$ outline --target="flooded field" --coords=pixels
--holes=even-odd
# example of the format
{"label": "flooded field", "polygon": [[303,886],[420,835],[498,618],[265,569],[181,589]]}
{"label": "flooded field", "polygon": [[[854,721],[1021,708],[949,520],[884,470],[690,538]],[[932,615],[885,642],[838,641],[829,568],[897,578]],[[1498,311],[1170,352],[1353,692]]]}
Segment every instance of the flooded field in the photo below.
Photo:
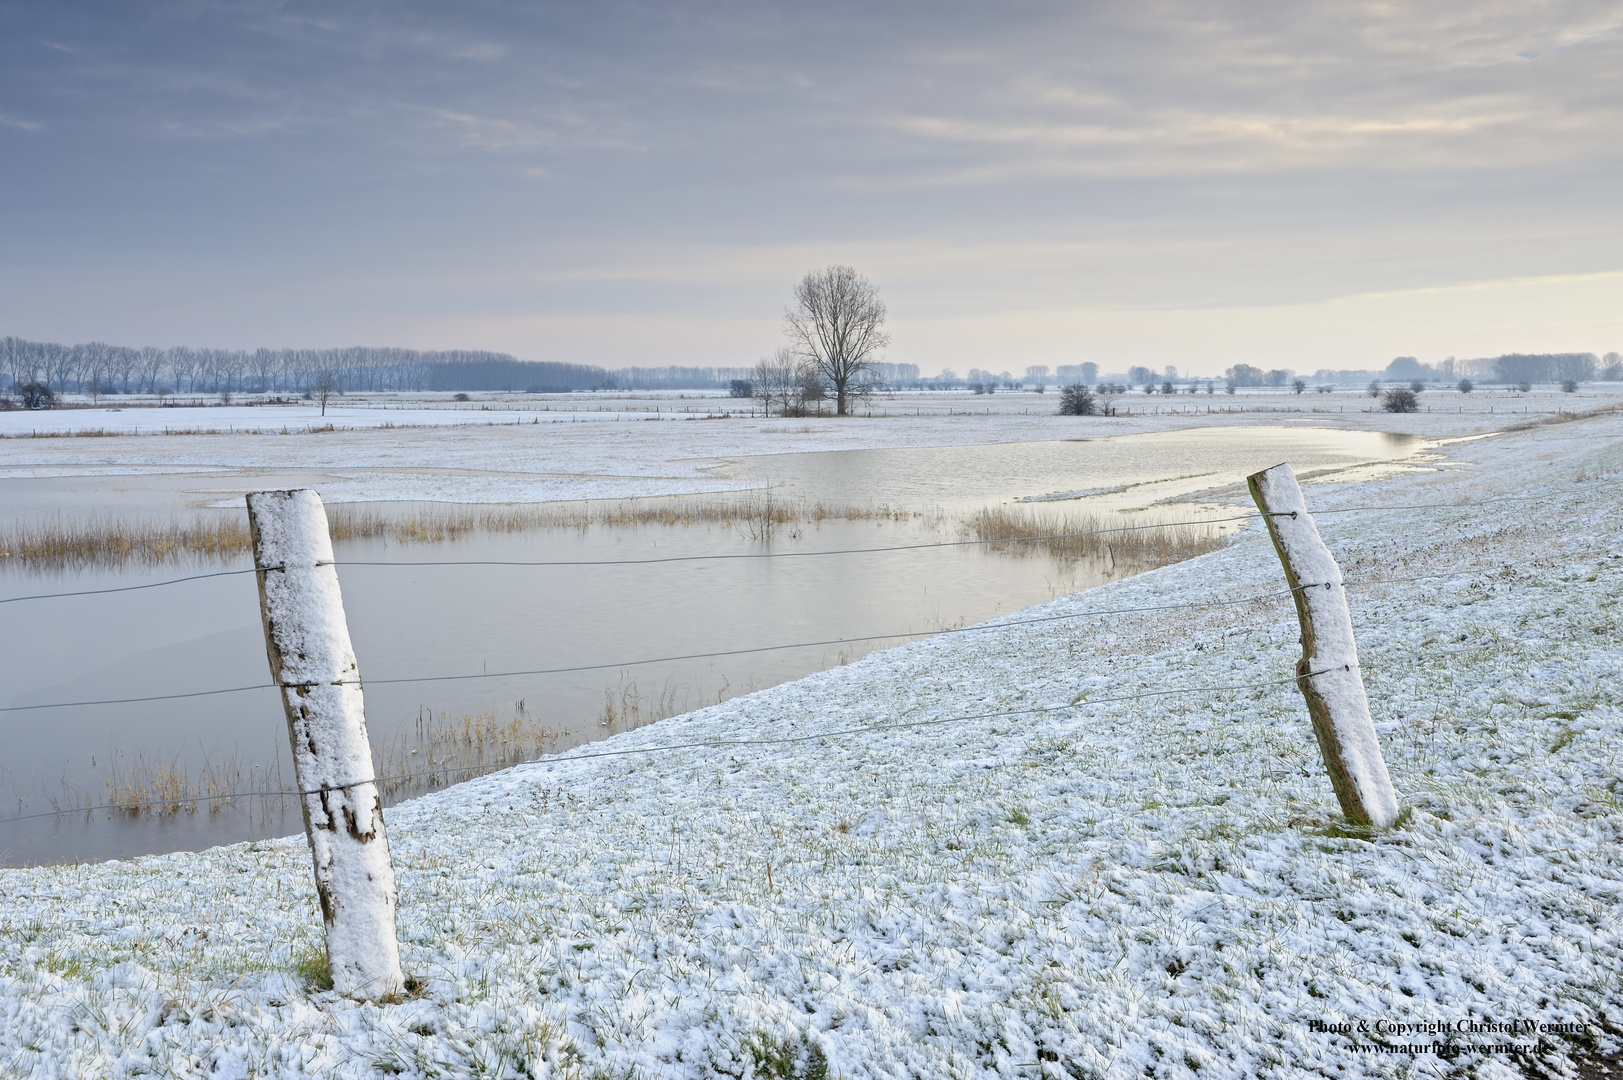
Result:
{"label": "flooded field", "polygon": [[[537,756],[828,667],[917,636],[978,622],[1180,556],[1178,551],[962,542],[1019,535],[1022,526],[1232,517],[1234,485],[1248,472],[1290,458],[1300,472],[1399,461],[1427,448],[1421,441],[1374,434],[1265,428],[1205,430],[1086,441],[780,455],[715,461],[708,469],[758,488],[795,513],[719,518],[595,513],[589,505],[544,527],[453,530],[454,539],[414,542],[408,524],[451,513],[443,504],[386,504],[370,510],[402,525],[336,544],[347,615],[361,665],[379,774],[405,778],[384,786],[394,800],[466,777],[466,770]],[[7,808],[0,816],[0,857],[10,864],[198,847],[299,829],[297,804],[282,797],[219,798],[284,790],[292,781],[280,704],[270,688],[253,576],[239,573],[144,590],[0,603],[0,645],[7,667],[0,727]],[[76,569],[33,570],[12,561],[0,575],[0,600],[48,592],[114,589],[251,566],[246,552],[225,550],[146,564],[82,564]],[[868,509],[848,517],[808,511],[837,504]],[[137,810],[58,810],[146,802]]]}

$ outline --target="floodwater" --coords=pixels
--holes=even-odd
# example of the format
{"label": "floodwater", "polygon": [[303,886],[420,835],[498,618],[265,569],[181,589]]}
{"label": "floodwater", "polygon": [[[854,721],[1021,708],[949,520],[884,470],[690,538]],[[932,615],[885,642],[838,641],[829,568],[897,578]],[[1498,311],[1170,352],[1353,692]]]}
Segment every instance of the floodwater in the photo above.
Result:
{"label": "floodwater", "polygon": [[[1235,484],[1247,473],[1289,459],[1300,473],[1405,459],[1429,447],[1418,440],[1325,430],[1231,428],[1070,442],[786,455],[715,462],[714,474],[769,483],[784,497],[878,504],[930,512],[909,520],[829,521],[779,532],[768,541],[721,525],[490,534],[436,545],[353,540],[336,548],[346,610],[361,669],[373,744],[405,747],[424,719],[486,715],[504,721],[519,716],[551,729],[549,751],[820,670],[915,636],[982,620],[1108,580],[1112,568],[968,547],[780,558],[745,558],[636,564],[636,560],[682,556],[788,554],[960,540],[961,513],[1032,498],[1044,512],[1138,508]],[[114,773],[165,765],[191,775],[233,763],[236,769],[216,791],[289,787],[285,723],[275,691],[259,687],[269,679],[252,573],[138,591],[0,604],[0,650],[6,673],[0,704],[9,708],[228,690],[199,697],[0,712],[0,775],[12,797],[0,816],[0,862],[12,865],[194,848],[299,830],[298,808],[291,800],[247,800],[221,810],[138,816],[100,811],[54,814],[62,806],[104,803]],[[0,572],[0,597],[134,585],[249,565],[238,563],[59,573]],[[1233,506],[1200,496],[1161,511],[1172,518],[1231,514]],[[604,562],[595,566],[456,565],[475,561]]]}

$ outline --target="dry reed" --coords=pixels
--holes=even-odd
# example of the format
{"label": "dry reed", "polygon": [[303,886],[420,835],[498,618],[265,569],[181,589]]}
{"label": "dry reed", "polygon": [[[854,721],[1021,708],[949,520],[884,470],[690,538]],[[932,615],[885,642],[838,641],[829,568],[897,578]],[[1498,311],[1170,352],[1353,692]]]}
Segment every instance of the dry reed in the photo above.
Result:
{"label": "dry reed", "polygon": [[245,763],[238,752],[225,757],[210,754],[195,774],[177,758],[167,761],[150,761],[141,755],[130,761],[122,752],[114,752],[109,776],[103,781],[108,806],[129,815],[170,816],[202,810],[211,814],[236,806],[247,800],[259,798],[261,811],[267,798],[275,797],[284,786],[279,763],[263,767]]}
{"label": "dry reed", "polygon": [[198,518],[189,523],[106,518],[96,518],[78,522],[58,520],[13,525],[0,533],[0,565],[7,563],[48,570],[161,564],[191,559],[228,560],[251,550],[246,520],[223,516]]}
{"label": "dry reed", "polygon": [[[589,724],[581,731],[537,719],[520,700],[511,715],[421,711],[416,723],[373,748],[373,767],[380,794],[387,805],[567,749],[591,738]],[[241,810],[268,820],[298,806],[291,783],[279,760],[263,765],[247,763],[239,752],[207,754],[196,772],[180,758],[153,760],[116,751],[101,783],[106,793],[100,806],[131,817],[176,815]],[[688,710],[689,703],[673,681],[667,681],[659,693],[644,697],[634,681],[606,691],[596,726],[606,735],[633,730]],[[63,778],[60,791],[47,794],[45,802],[58,812],[90,811],[99,805],[90,791]],[[20,813],[26,812],[27,799],[13,777]]]}
{"label": "dry reed", "polygon": [[1084,560],[1103,562],[1112,568],[1146,569],[1181,561],[1220,547],[1225,543],[1225,534],[1218,525],[1170,525],[1122,531],[1124,527],[1158,524],[1151,521],[1125,521],[1090,515],[1069,516],[1062,513],[1045,513],[1007,507],[996,507],[980,510],[966,519],[966,530],[975,540],[991,541],[994,552],[1017,555],[1047,555],[1068,564]]}
{"label": "dry reed", "polygon": [[511,718],[503,719],[489,712],[481,715],[421,712],[414,728],[402,730],[393,740],[374,749],[374,764],[380,793],[387,804],[464,781],[486,772],[529,761],[558,750],[570,734],[568,727],[548,725],[534,718],[520,701]]}
{"label": "dry reed", "polygon": [[[752,495],[748,496],[582,503],[459,506],[439,504],[390,510],[371,505],[334,504],[328,508],[330,530],[334,541],[379,538],[398,543],[432,543],[450,541],[476,534],[516,533],[535,530],[714,525],[735,529],[759,541],[798,534],[798,526],[832,520],[911,520],[925,515],[882,505],[837,504]],[[225,512],[184,523],[110,517],[14,524],[0,529],[0,563],[47,570],[152,566],[189,560],[227,561],[251,553],[251,541],[244,514]]]}

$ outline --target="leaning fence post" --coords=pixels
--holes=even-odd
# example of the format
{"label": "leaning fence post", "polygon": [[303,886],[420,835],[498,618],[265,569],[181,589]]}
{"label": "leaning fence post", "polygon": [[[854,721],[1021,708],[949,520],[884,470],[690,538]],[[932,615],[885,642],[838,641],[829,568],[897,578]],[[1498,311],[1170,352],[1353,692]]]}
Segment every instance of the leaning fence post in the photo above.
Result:
{"label": "leaning fence post", "polygon": [[325,927],[327,956],[335,990],[350,997],[380,999],[400,992],[404,988],[396,929],[396,888],[365,722],[362,689],[344,614],[325,511],[317,493],[308,489],[251,493],[246,496],[271,678],[279,686],[287,718],[295,775]]}
{"label": "leaning fence post", "polygon": [[1293,593],[1300,622],[1303,654],[1297,665],[1297,683],[1304,696],[1322,756],[1344,815],[1352,822],[1386,828],[1398,815],[1397,799],[1378,743],[1362,679],[1341,571],[1306,510],[1300,488],[1288,463],[1248,476],[1248,486],[1266,524]]}

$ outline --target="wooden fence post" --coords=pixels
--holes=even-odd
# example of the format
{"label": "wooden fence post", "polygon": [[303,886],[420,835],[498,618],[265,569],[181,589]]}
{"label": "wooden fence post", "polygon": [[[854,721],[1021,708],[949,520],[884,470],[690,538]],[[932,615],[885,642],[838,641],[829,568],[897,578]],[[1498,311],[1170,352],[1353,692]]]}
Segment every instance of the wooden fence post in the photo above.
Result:
{"label": "wooden fence post", "polygon": [[1343,582],[1338,566],[1306,510],[1300,488],[1288,463],[1248,476],[1248,486],[1266,524],[1293,593],[1300,622],[1303,654],[1297,665],[1297,677],[1335,794],[1348,821],[1387,828],[1398,816],[1398,804],[1369,711]]}
{"label": "wooden fence post", "polygon": [[398,994],[404,987],[396,928],[396,888],[365,722],[362,689],[344,613],[325,512],[318,494],[307,489],[250,493],[246,496],[269,663],[273,681],[279,685],[287,719],[295,774],[325,927],[326,949],[335,990],[344,995],[375,1000]]}

